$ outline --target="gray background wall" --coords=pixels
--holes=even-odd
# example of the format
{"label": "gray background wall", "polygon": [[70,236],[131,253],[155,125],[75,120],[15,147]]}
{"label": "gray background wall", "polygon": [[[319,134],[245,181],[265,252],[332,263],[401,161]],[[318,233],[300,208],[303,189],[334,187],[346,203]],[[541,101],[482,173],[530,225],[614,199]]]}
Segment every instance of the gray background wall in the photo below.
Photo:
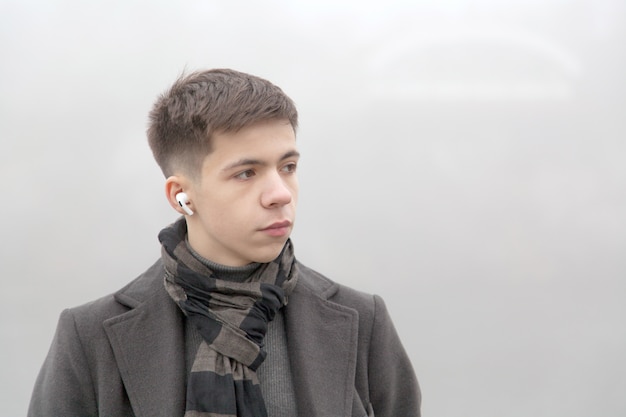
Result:
{"label": "gray background wall", "polygon": [[0,282],[0,416],[24,415],[34,380],[48,348],[60,311],[118,289],[158,257],[157,232],[176,217],[163,198],[162,179],[145,142],[146,115],[154,99],[184,68],[231,67],[263,76],[277,83],[297,102],[302,117],[298,142],[302,153],[300,211],[294,240],[300,260],[340,282],[384,296],[422,384],[424,415],[441,417],[626,416],[626,279],[626,147],[625,140],[626,3],[619,0],[535,0],[297,1],[232,2],[222,1],[4,1],[0,2],[0,172],[2,180]]}

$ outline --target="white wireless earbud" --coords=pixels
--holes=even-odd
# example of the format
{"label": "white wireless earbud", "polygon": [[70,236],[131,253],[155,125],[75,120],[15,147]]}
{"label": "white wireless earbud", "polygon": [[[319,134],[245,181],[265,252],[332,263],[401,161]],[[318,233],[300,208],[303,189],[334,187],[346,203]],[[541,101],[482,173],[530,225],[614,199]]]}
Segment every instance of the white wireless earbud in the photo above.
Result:
{"label": "white wireless earbud", "polygon": [[193,215],[194,212],[188,207],[189,201],[187,194],[183,192],[181,192],[175,195],[176,200],[182,209],[189,215]]}

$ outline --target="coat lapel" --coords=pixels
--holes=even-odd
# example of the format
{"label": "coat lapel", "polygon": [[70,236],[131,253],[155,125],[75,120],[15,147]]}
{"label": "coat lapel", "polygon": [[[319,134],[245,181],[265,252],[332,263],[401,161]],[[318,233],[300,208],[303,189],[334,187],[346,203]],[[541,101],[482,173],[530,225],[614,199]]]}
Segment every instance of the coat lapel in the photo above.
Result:
{"label": "coat lapel", "polygon": [[[111,346],[134,413],[137,417],[182,416],[185,408],[185,365],[184,330],[182,314],[166,292],[159,277],[155,279],[154,274],[160,275],[161,267],[158,263],[146,273],[146,288],[130,288],[117,294],[118,301],[130,307],[130,311],[107,320],[103,324]],[[328,301],[337,289],[337,285],[327,282],[320,286],[318,281],[308,280],[303,276],[290,296],[285,315],[289,354],[299,415],[314,417],[327,417],[350,416],[353,402],[358,330],[358,314],[356,310]]]}
{"label": "coat lapel", "polygon": [[118,294],[118,299],[134,308],[123,314],[104,321],[104,326],[116,359],[133,411],[137,417],[172,416],[180,416],[185,408],[185,390],[184,333],[181,314],[162,286],[152,290],[146,301],[134,301],[123,293]]}
{"label": "coat lapel", "polygon": [[326,417],[350,416],[354,390],[358,328],[358,314],[355,310],[333,303],[327,299],[335,290],[337,284],[331,284],[322,291],[308,287],[308,283],[301,280],[290,296],[285,315],[289,351],[299,415]]}

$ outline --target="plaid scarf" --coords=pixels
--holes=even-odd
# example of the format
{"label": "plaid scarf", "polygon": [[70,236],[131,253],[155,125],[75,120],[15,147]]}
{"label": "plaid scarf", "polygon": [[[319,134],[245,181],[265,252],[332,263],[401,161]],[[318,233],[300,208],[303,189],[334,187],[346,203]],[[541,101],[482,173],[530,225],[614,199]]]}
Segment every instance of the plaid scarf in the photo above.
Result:
{"label": "plaid scarf", "polygon": [[291,241],[288,240],[280,255],[273,261],[262,265],[247,282],[232,282],[219,279],[209,268],[193,256],[186,244],[187,224],[182,218],[160,232],[159,236],[162,246],[162,257],[165,268],[165,286],[169,294],[182,310],[188,320],[196,326],[203,340],[196,354],[188,380],[185,417],[266,417],[267,413],[256,373],[266,354],[263,341],[269,323],[280,308],[287,304],[287,297],[296,284],[298,274]]}

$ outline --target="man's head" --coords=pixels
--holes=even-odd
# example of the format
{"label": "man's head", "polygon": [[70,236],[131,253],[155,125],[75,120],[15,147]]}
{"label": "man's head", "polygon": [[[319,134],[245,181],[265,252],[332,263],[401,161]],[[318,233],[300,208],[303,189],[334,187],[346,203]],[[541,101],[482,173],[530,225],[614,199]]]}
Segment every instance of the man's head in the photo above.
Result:
{"label": "man's head", "polygon": [[212,137],[216,132],[231,133],[260,121],[273,120],[288,120],[295,132],[297,128],[298,116],[294,103],[281,89],[268,81],[258,77],[228,69],[215,69],[196,72],[179,78],[170,89],[159,97],[154,105],[149,117],[148,138],[154,157],[166,177],[179,173],[194,177],[198,174],[204,159],[212,149]]}
{"label": "man's head", "polygon": [[[192,74],[178,80],[170,90],[159,98],[150,115],[151,122],[148,135],[153,152],[166,177],[165,190],[170,205],[181,214],[186,214],[189,244],[201,255],[215,262],[232,266],[244,265],[251,262],[269,262],[279,255],[293,228],[298,191],[296,169],[299,157],[295,142],[297,114],[294,104],[278,87],[260,78],[230,70],[212,70]],[[192,215],[185,213],[175,197],[185,192]]]}

